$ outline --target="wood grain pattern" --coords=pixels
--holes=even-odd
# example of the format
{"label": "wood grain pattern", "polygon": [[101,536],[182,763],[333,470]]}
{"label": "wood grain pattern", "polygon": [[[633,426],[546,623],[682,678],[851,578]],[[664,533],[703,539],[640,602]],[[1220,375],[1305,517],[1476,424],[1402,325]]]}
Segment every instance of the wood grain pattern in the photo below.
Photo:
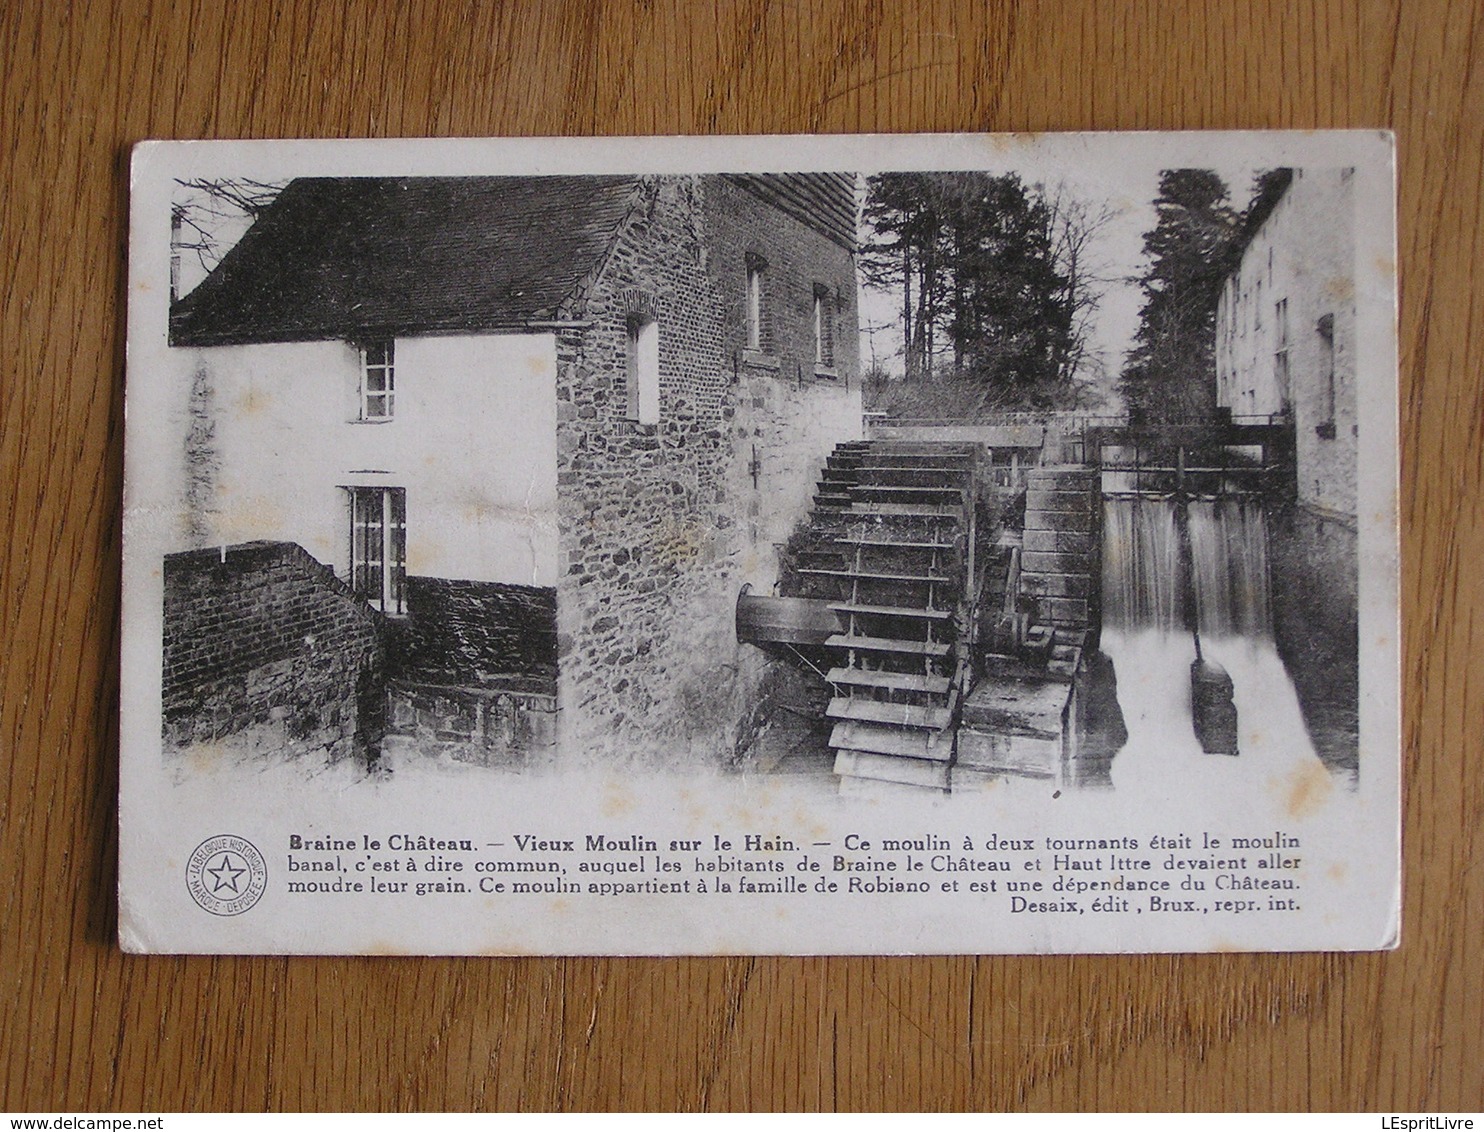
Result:
{"label": "wood grain pattern", "polygon": [[[1469,0],[1107,3],[715,1],[586,3],[86,2],[6,5],[0,15],[0,105],[3,387],[0,391],[0,619],[0,1108],[58,1110],[325,1108],[1266,1108],[1477,1109],[1484,1105],[1484,604],[1484,446],[1484,323],[1480,200],[1484,174],[1484,7]],[[112,943],[126,146],[145,137],[203,137],[1291,127],[1386,126],[1399,132],[1405,642],[1406,892],[1403,949],[1384,955],[889,959],[479,960],[125,958]]]}

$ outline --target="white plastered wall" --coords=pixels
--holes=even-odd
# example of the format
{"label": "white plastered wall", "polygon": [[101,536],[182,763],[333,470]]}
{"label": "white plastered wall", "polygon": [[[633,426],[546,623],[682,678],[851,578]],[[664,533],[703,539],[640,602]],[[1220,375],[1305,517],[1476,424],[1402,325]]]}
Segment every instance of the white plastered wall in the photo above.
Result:
{"label": "white plastered wall", "polygon": [[[1278,302],[1286,299],[1289,333],[1289,400],[1294,419],[1299,500],[1330,512],[1353,516],[1356,512],[1357,413],[1356,408],[1356,284],[1354,195],[1350,170],[1337,168],[1296,169],[1294,181],[1246,248],[1238,272],[1226,283],[1218,310],[1217,329],[1218,400],[1238,415],[1280,413],[1284,407],[1275,364],[1279,335]],[[1328,358],[1318,324],[1325,314],[1332,317],[1333,359]],[[1331,413],[1326,370],[1331,363],[1334,369],[1334,405]]]}
{"label": "white plastered wall", "polygon": [[395,410],[391,421],[358,421],[359,352],[347,342],[264,344],[176,350],[178,388],[174,451],[179,453],[180,548],[264,539],[294,541],[343,575],[349,547],[348,485],[399,487],[406,490],[409,575],[554,586],[557,568],[554,338],[550,334],[401,337],[395,343]]}

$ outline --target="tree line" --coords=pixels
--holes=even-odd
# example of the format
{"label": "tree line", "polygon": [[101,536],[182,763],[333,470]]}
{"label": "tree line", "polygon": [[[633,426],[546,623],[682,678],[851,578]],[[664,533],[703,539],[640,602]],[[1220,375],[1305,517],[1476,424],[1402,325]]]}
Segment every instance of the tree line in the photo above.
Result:
{"label": "tree line", "polygon": [[[861,272],[866,284],[899,295],[907,381],[946,375],[993,392],[979,403],[992,410],[1079,408],[1100,373],[1089,335],[1106,280],[1095,267],[1097,239],[1115,216],[1111,208],[1078,199],[1065,190],[1025,185],[1016,174],[910,172],[877,174],[867,180]],[[1247,235],[1266,215],[1289,181],[1288,169],[1260,174],[1252,202],[1244,211],[1233,208],[1225,182],[1212,170],[1178,169],[1160,174],[1155,225],[1144,236],[1145,269],[1135,280],[1143,294],[1138,331],[1116,386],[1134,420],[1207,420],[1215,409],[1215,313],[1223,282],[1234,268]]]}
{"label": "tree line", "polygon": [[1131,420],[1201,422],[1212,418],[1216,406],[1215,354],[1217,306],[1225,280],[1235,270],[1249,235],[1268,214],[1291,180],[1291,169],[1271,170],[1258,175],[1253,198],[1245,210],[1232,208],[1226,183],[1214,171],[1202,169],[1163,170],[1155,202],[1156,222],[1142,242],[1148,266],[1138,280],[1144,296],[1138,330],[1118,384]]}
{"label": "tree line", "polygon": [[869,234],[862,247],[861,272],[866,284],[900,295],[905,375],[909,381],[947,375],[997,390],[999,408],[1055,408],[1075,401],[1089,361],[1089,329],[1100,295],[1090,256],[1094,239],[1111,218],[1111,209],[1093,207],[1065,193],[1025,185],[1018,176],[968,172],[884,173],[868,178],[864,216]]}

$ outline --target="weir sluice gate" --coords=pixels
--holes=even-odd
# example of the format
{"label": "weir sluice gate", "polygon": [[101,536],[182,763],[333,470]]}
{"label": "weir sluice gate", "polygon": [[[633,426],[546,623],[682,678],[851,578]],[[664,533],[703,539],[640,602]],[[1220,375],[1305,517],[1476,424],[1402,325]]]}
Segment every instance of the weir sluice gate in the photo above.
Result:
{"label": "weir sluice gate", "polygon": [[1108,785],[1192,754],[1242,756],[1226,763],[1262,762],[1270,752],[1244,751],[1242,713],[1297,711],[1281,666],[1272,642],[1265,514],[1292,493],[1291,434],[1281,423],[1223,424],[1135,430],[1124,424],[1008,430],[1002,426],[881,428],[876,439],[841,445],[828,457],[808,522],[783,550],[778,596],[741,595],[737,611],[738,637],[785,656],[823,685],[834,771],[846,791],[871,782],[944,790],[978,788],[1006,778],[1032,778],[1063,785]]}

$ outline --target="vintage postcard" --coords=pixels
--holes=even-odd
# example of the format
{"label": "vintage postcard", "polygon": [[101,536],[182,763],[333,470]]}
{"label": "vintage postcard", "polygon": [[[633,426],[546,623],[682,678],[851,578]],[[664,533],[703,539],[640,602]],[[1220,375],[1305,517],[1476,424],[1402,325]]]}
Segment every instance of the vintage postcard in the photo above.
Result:
{"label": "vintage postcard", "polygon": [[939,953],[1373,949],[1396,947],[1400,917],[1395,241],[1392,138],[1360,132],[144,143],[133,153],[128,344],[119,902],[121,946],[143,952],[465,954]]}

